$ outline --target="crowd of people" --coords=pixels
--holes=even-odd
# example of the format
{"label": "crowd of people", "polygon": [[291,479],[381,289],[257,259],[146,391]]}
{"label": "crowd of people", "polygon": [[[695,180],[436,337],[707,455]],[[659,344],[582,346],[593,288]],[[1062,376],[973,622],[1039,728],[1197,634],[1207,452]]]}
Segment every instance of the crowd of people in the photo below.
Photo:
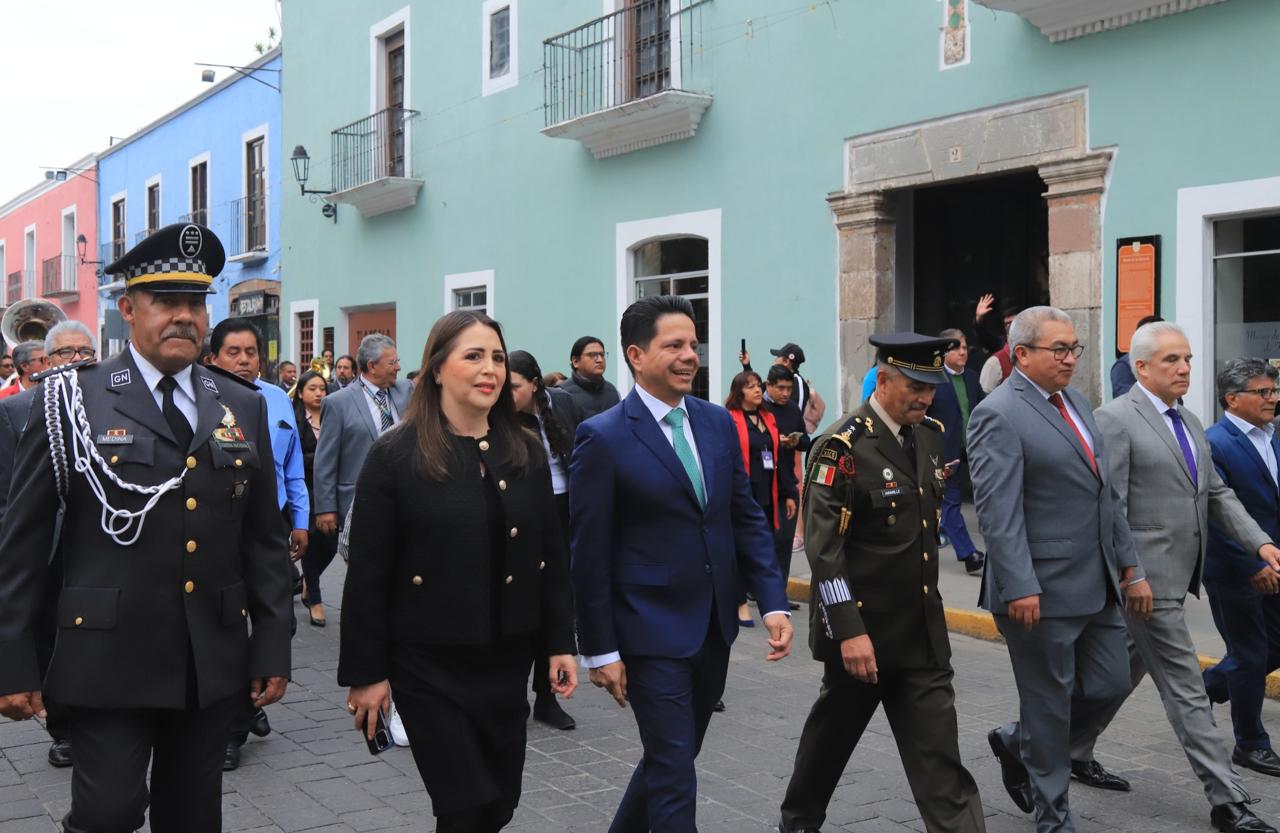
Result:
{"label": "crowd of people", "polygon": [[[797,603],[786,595],[793,551],[801,545],[811,568],[809,648],[824,670],[779,811],[782,833],[816,832],[869,719],[883,706],[926,830],[984,832],[982,798],[960,755],[951,652],[938,584],[941,548],[950,545],[1008,645],[1020,712],[987,734],[1007,792],[1043,833],[1074,830],[1068,783],[1127,792],[1131,784],[1098,763],[1092,748],[1141,678],[1151,675],[1220,831],[1274,831],[1254,814],[1236,766],[1280,777],[1261,713],[1266,674],[1278,665],[1280,578],[1276,367],[1255,358],[1230,361],[1216,379],[1224,416],[1207,430],[1185,405],[1193,351],[1176,324],[1144,320],[1113,382],[1129,386],[1096,411],[1069,385],[1083,350],[1070,316],[1050,306],[994,311],[994,297],[979,298],[973,321],[935,335],[878,334],[863,401],[822,428],[823,398],[802,374],[803,348],[784,343],[762,376],[744,349],[722,406],[692,396],[699,360],[694,309],[681,297],[647,297],[627,307],[618,326],[623,360],[635,383],[625,397],[609,382],[604,338],[586,335],[571,344],[567,378],[506,344],[501,325],[479,311],[453,311],[435,322],[411,382],[390,336],[366,335],[353,356],[324,354],[302,368],[284,361],[264,380],[262,334],[243,318],[209,326],[204,294],[226,259],[219,240],[199,225],[163,228],[106,268],[127,284],[119,308],[132,333],[123,353],[100,358],[92,332],[72,321],[12,350],[13,381],[0,398],[0,714],[46,721],[51,765],[74,767],[67,832],[137,830],[148,811],[156,833],[220,830],[221,772],[238,766],[247,737],[272,731],[266,708],[286,692],[296,595],[311,627],[327,626],[323,574],[340,552],[346,560],[337,676],[355,725],[375,752],[393,743],[410,747],[442,833],[500,831],[519,806],[528,716],[563,731],[576,726],[563,704],[585,677],[633,713],[644,749],[610,830],[693,833],[697,798],[696,760],[714,712],[723,710],[729,651],[741,628],[762,627],[769,662],[790,654]],[[1230,655],[1202,674],[1183,614],[1184,597],[1205,588]],[[1229,701],[1236,745],[1227,749],[1215,733],[1211,703]],[[961,511],[970,489],[985,551],[977,548]]]}

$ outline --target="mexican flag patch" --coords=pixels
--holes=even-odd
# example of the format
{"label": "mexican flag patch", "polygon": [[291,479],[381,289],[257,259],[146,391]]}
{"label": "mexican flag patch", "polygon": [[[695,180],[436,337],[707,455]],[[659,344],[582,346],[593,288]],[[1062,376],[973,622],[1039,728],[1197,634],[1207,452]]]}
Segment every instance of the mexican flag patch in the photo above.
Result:
{"label": "mexican flag patch", "polygon": [[813,483],[826,486],[833,486],[836,470],[831,466],[823,464],[819,464],[815,470],[813,478]]}

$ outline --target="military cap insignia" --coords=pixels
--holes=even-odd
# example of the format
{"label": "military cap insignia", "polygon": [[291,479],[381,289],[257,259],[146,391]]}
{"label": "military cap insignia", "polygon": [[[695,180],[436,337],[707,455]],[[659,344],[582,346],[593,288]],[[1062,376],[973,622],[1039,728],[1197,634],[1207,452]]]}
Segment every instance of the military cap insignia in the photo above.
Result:
{"label": "military cap insignia", "polygon": [[180,250],[185,257],[190,258],[194,258],[198,256],[203,248],[203,235],[199,227],[192,224],[187,224],[180,232],[179,244]]}
{"label": "military cap insignia", "polygon": [[116,371],[111,374],[109,383],[112,388],[128,385],[131,383],[131,373],[129,369]]}

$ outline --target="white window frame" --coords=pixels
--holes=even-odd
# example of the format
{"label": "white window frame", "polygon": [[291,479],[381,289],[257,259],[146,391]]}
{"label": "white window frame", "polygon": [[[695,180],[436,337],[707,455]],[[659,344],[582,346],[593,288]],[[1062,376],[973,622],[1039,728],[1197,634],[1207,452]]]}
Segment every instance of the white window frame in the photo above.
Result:
{"label": "white window frame", "polygon": [[[247,198],[248,190],[247,145],[260,137],[263,141],[263,219],[265,251],[270,252],[272,247],[272,230],[270,221],[271,179],[271,150],[268,123],[263,123],[242,134],[240,146],[241,175],[239,189],[241,198]],[[241,248],[247,250],[248,223],[247,216],[236,219],[244,225],[241,229]]]}
{"label": "white window frame", "polygon": [[486,291],[486,314],[492,318],[496,318],[495,309],[495,271],[491,269],[462,273],[448,274],[444,278],[443,312],[447,313],[455,310],[454,299],[455,290],[483,287]]}
{"label": "white window frame", "polygon": [[[60,213],[58,230],[59,234],[59,254],[64,258],[68,255],[73,256],[74,270],[70,276],[61,275],[61,288],[65,290],[79,290],[79,271],[80,265],[76,241],[79,230],[77,205],[73,204],[62,209]],[[63,246],[64,241],[63,232],[68,215],[71,219],[71,250],[67,251]]]}
{"label": "white window frame", "polygon": [[370,51],[370,114],[376,113],[385,107],[385,42],[389,37],[403,32],[405,63],[404,107],[411,110],[411,59],[412,55],[410,21],[410,7],[406,6],[373,25],[369,29]]}
{"label": "white window frame", "polygon": [[[518,0],[485,0],[482,7],[481,35],[482,39],[482,69],[481,73],[482,87],[482,96],[488,96],[518,86],[519,78],[518,46],[519,40],[518,15]],[[509,60],[507,73],[496,78],[490,78],[491,40],[491,28],[492,16],[505,8],[509,9]]]}
{"label": "white window frame", "polygon": [[1193,373],[1186,400],[1193,410],[1206,417],[1214,413],[1214,342],[1215,286],[1213,267],[1213,226],[1215,221],[1280,211],[1280,177],[1259,179],[1179,189],[1177,193],[1177,212],[1175,294],[1176,321],[1184,330],[1197,355],[1197,365],[1204,370]]}
{"label": "white window frame", "polygon": [[[619,104],[623,103],[621,99],[614,99],[616,85],[621,84],[625,86],[626,60],[614,62],[614,54],[626,55],[628,46],[627,39],[632,36],[625,25],[610,25],[613,31],[606,37],[614,41],[612,45],[605,44],[605,61],[610,65],[617,65],[619,68],[607,82],[606,92],[608,99]],[[682,73],[683,51],[678,46],[682,41],[682,26],[684,15],[680,6],[681,0],[671,0],[673,7],[679,7],[670,14],[670,35],[671,43],[677,46],[670,51],[670,89],[677,90],[683,89]],[[602,15],[609,15],[625,8],[630,0],[603,0]]]}
{"label": "white window frame", "polygon": [[298,331],[300,315],[308,312],[312,314],[314,332],[321,332],[319,311],[320,307],[318,298],[312,298],[303,300],[291,301],[289,307],[289,349],[287,355],[292,360],[301,368],[306,366],[311,357],[307,358],[305,362],[301,359]]}
{"label": "white window frame", "polygon": [[[0,238],[0,280],[3,284],[3,290],[0,294],[0,306],[7,305],[7,294],[8,288],[7,281],[9,273],[7,269],[7,240],[4,238]],[[4,382],[1,378],[0,382]]]}
{"label": "white window frame", "polygon": [[[143,192],[144,208],[144,230],[153,232],[164,226],[164,218],[163,207],[164,203],[162,177],[162,173],[156,173],[145,180]],[[157,186],[157,225],[155,229],[149,227],[150,218],[149,213],[149,194],[152,186]]]}
{"label": "white window frame", "polygon": [[[709,210],[617,223],[615,235],[616,305],[618,321],[628,305],[634,301],[635,271],[635,251],[640,245],[657,240],[679,237],[698,237],[708,240],[708,373],[709,394],[714,398],[723,389],[721,312],[722,302],[722,211],[718,208]],[[617,337],[613,345],[619,360],[614,363],[615,383],[621,393],[628,392],[634,383],[621,347],[621,340]]]}
{"label": "white window frame", "polygon": [[188,215],[195,212],[194,195],[191,188],[191,170],[203,163],[205,167],[206,211],[205,226],[212,227],[211,207],[212,177],[211,152],[206,151],[188,160],[186,182],[188,190]]}
{"label": "white window frame", "polygon": [[[113,255],[111,244],[115,242],[114,233],[114,206],[118,203],[122,203],[122,227],[124,251],[128,251],[130,247],[128,241],[129,232],[128,215],[128,191],[126,190],[112,195],[108,201],[107,223],[108,229],[108,256]],[[108,264],[112,261],[108,259]]]}
{"label": "white window frame", "polygon": [[[37,268],[39,261],[39,255],[37,225],[33,223],[24,227],[23,240],[24,273],[23,290],[23,298],[40,298],[39,287],[41,277]],[[30,247],[28,251],[27,242],[30,238]]]}

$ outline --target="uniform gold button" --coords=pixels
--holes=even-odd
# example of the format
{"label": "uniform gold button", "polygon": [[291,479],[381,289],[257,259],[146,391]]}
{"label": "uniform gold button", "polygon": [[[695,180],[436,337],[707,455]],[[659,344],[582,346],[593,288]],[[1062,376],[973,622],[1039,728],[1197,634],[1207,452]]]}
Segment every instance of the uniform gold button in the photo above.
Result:
{"label": "uniform gold button", "polygon": [[188,498],[185,504],[188,511],[194,511],[197,507],[197,503],[196,499],[192,498]]}
{"label": "uniform gold button", "polygon": [[518,534],[518,528],[512,527],[510,531],[510,538],[515,539]]}
{"label": "uniform gold button", "polygon": [[243,617],[247,617],[247,610],[245,609],[241,609],[242,618]]}
{"label": "uniform gold button", "polygon": [[509,585],[512,584],[513,580],[513,576],[508,575],[505,580],[505,583]]}
{"label": "uniform gold button", "polygon": [[412,577],[412,582],[415,586],[419,586],[423,584],[423,579],[420,575],[416,575]]}
{"label": "uniform gold button", "polygon": [[498,483],[498,487],[501,491],[505,491],[507,488],[507,484],[505,480],[500,480]]}
{"label": "uniform gold button", "polygon": [[886,519],[886,523],[891,526],[896,524],[896,516],[891,515]]}
{"label": "uniform gold button", "polygon": [[545,561],[541,561],[539,565],[539,570],[544,570],[546,565]]}
{"label": "uniform gold button", "polygon": [[84,620],[83,617],[75,617],[74,623],[77,627],[83,624]]}
{"label": "uniform gold button", "polygon": [[923,560],[927,562],[928,560],[929,562],[929,556],[927,552],[926,551],[923,555]]}
{"label": "uniform gold button", "polygon": [[857,608],[859,608],[859,609],[863,607],[863,602],[859,600],[856,604]]}
{"label": "uniform gold button", "polygon": [[478,444],[479,449],[482,451],[488,451],[490,447],[489,441],[485,440],[481,440]]}
{"label": "uniform gold button", "polygon": [[922,524],[923,528],[927,529],[928,527],[927,520],[922,520]]}
{"label": "uniform gold button", "polygon": [[922,487],[918,487],[918,492],[920,496],[923,496],[924,492]]}
{"label": "uniform gold button", "polygon": [[926,596],[929,592],[929,588],[926,584],[923,588],[924,595],[925,594]]}
{"label": "uniform gold button", "polygon": [[187,581],[184,586],[185,592],[189,594],[195,591],[195,583],[192,581]]}
{"label": "uniform gold button", "polygon": [[234,462],[235,467],[240,468],[243,466],[243,460],[238,458],[237,457]]}
{"label": "uniform gold button", "polygon": [[119,462],[119,458],[117,455],[113,455],[110,459],[110,463],[111,465],[115,465]]}
{"label": "uniform gold button", "polygon": [[189,469],[194,469],[197,465],[197,461],[195,457],[189,456],[186,460],[186,467]]}
{"label": "uniform gold button", "polygon": [[186,551],[189,553],[194,553],[197,548],[197,542],[194,540],[188,540],[186,544]]}
{"label": "uniform gold button", "polygon": [[892,502],[891,500],[891,508],[896,509],[896,502]]}

